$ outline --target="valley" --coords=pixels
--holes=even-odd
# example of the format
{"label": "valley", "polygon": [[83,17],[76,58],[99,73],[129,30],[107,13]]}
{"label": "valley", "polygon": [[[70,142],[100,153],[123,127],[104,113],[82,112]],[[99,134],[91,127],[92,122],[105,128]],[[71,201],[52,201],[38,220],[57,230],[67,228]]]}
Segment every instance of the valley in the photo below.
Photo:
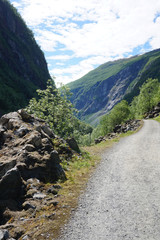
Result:
{"label": "valley", "polygon": [[[78,54],[70,49],[78,47],[68,40],[69,35],[67,31],[71,30],[78,35],[78,27],[91,30],[90,26],[91,22],[76,20],[79,15],[73,15],[69,11],[64,18],[59,14],[59,10],[64,6],[64,12],[68,10],[69,2],[61,4],[53,0],[52,5],[46,1],[39,1],[35,8],[36,1],[18,1],[0,0],[0,240],[73,240],[82,239],[109,240],[149,239],[159,240],[159,206],[160,190],[159,186],[160,176],[159,158],[160,128],[160,50],[157,46],[154,38],[150,38],[147,42],[132,49],[130,44],[121,54],[110,52],[110,58],[106,52],[98,56],[94,47],[90,59],[86,51],[82,51],[84,56],[79,55],[84,46],[84,36],[76,39],[82,43]],[[104,63],[77,80],[56,88],[54,73],[64,76],[64,82],[71,75],[77,78],[88,69],[92,69],[97,60],[101,64],[104,59],[109,61]],[[153,22],[155,27],[160,18],[156,11]],[[64,25],[70,21],[71,15],[75,20],[64,29]],[[45,16],[49,11],[50,15],[46,22]],[[113,20],[119,21],[117,13]],[[79,10],[79,5],[75,5],[75,9]],[[90,11],[90,15],[94,15],[94,11]],[[27,24],[22,17],[27,18]],[[39,11],[42,3],[43,10]],[[77,4],[75,0],[71,5]],[[95,41],[92,37],[91,44]],[[17,9],[22,11],[20,15]],[[25,7],[30,3],[30,7]],[[96,25],[94,21],[92,27]],[[56,25],[59,20],[60,24]]]}
{"label": "valley", "polygon": [[70,89],[73,94],[71,100],[74,104],[76,108],[80,111],[79,115],[80,119],[85,120],[85,121],[94,125],[98,123],[100,119],[100,117],[107,113],[119,102],[124,99],[130,103],[133,99],[133,98],[139,94],[139,89],[145,81],[149,78],[157,78],[160,80],[159,64],[160,60],[160,51],[159,49],[137,56],[126,59],[122,59],[115,61],[106,63],[102,65],[87,74],[80,79],[70,83],[67,85]]}

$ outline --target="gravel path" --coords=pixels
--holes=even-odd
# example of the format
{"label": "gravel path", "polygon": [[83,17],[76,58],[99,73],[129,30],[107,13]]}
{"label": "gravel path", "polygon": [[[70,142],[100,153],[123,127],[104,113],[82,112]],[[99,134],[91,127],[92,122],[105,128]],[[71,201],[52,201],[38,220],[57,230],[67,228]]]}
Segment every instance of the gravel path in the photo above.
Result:
{"label": "gravel path", "polygon": [[64,229],[63,234],[59,239],[62,240],[126,240],[134,239],[147,240],[160,240],[160,125],[158,122],[151,120],[146,120],[143,127],[138,133],[123,139],[111,149],[103,154],[103,158],[101,163],[92,177],[89,182],[85,193],[80,197],[79,206],[69,223]]}

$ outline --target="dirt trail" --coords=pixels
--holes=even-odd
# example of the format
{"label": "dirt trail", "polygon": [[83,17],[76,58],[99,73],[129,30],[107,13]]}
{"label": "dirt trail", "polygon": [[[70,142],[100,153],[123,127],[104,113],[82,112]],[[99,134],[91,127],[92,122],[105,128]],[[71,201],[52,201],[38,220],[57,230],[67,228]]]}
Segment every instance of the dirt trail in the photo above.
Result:
{"label": "dirt trail", "polygon": [[103,154],[103,160],[90,180],[87,187],[85,194],[80,197],[79,206],[69,223],[65,228],[63,234],[59,239],[64,240],[128,240],[132,239],[149,240],[160,240],[160,125],[158,122],[151,120],[146,120],[143,127],[138,133],[123,139],[110,150]]}

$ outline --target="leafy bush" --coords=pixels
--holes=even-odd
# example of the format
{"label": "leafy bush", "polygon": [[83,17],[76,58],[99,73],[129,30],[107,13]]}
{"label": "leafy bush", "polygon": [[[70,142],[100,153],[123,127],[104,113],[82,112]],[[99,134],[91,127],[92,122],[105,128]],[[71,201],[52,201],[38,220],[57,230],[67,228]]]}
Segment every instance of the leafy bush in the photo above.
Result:
{"label": "leafy bush", "polygon": [[150,78],[140,87],[140,94],[136,97],[133,100],[131,104],[130,109],[132,117],[133,118],[143,117],[144,114],[153,108],[160,100],[160,84],[158,81],[158,79],[154,79]]}
{"label": "leafy bush", "polygon": [[55,88],[54,82],[52,80],[48,80],[46,90],[37,90],[38,95],[39,99],[32,98],[29,103],[28,107],[25,109],[31,114],[33,114],[38,117],[45,120],[50,126],[56,134],[62,137],[66,138],[70,136],[75,136],[76,140],[79,140],[80,136],[83,135],[87,134],[92,132],[92,127],[82,122],[74,116],[77,111],[73,106],[69,99],[71,95],[71,94],[68,88],[64,86],[62,86],[60,90]]}
{"label": "leafy bush", "polygon": [[92,136],[92,140],[97,137],[106,135],[107,133],[112,132],[115,126],[115,125],[120,124],[124,122],[129,119],[143,118],[144,114],[150,110],[160,102],[160,84],[157,79],[155,79],[149,78],[140,88],[140,92],[138,96],[134,97],[129,107],[127,101],[123,100],[119,103],[111,110],[109,114],[104,115],[101,119],[100,123],[94,131],[93,130]]}
{"label": "leafy bush", "polygon": [[115,106],[111,111],[110,113],[103,116],[100,122],[100,130],[102,134],[103,135],[108,134],[106,133],[112,132],[115,126],[115,125],[120,124],[128,119],[130,115],[129,105],[128,105],[127,101],[123,100]]}

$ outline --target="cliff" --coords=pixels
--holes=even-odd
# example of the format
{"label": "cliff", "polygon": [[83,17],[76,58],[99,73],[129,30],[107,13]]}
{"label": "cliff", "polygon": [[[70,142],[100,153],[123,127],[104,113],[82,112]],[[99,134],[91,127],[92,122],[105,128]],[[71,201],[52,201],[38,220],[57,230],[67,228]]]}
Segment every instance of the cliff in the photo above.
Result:
{"label": "cliff", "polygon": [[160,62],[160,49],[145,54],[133,57],[126,59],[122,59],[115,61],[106,63],[100,66],[86,75],[80,79],[75,81],[68,84],[73,94],[72,101],[77,109],[80,110],[80,118],[85,120],[90,123],[95,123],[99,117],[105,114],[111,110],[116,104],[124,98],[130,102],[134,96],[138,95],[139,91],[139,87],[144,83],[147,78],[151,77],[160,79],[160,72],[159,68]]}
{"label": "cliff", "polygon": [[27,26],[15,8],[6,0],[0,0],[0,116],[1,114],[18,109],[27,105],[29,99],[33,97],[37,88],[42,88],[42,89],[46,87],[46,82],[50,77],[48,70],[46,61],[43,53],[40,48],[37,44],[31,31]]}

